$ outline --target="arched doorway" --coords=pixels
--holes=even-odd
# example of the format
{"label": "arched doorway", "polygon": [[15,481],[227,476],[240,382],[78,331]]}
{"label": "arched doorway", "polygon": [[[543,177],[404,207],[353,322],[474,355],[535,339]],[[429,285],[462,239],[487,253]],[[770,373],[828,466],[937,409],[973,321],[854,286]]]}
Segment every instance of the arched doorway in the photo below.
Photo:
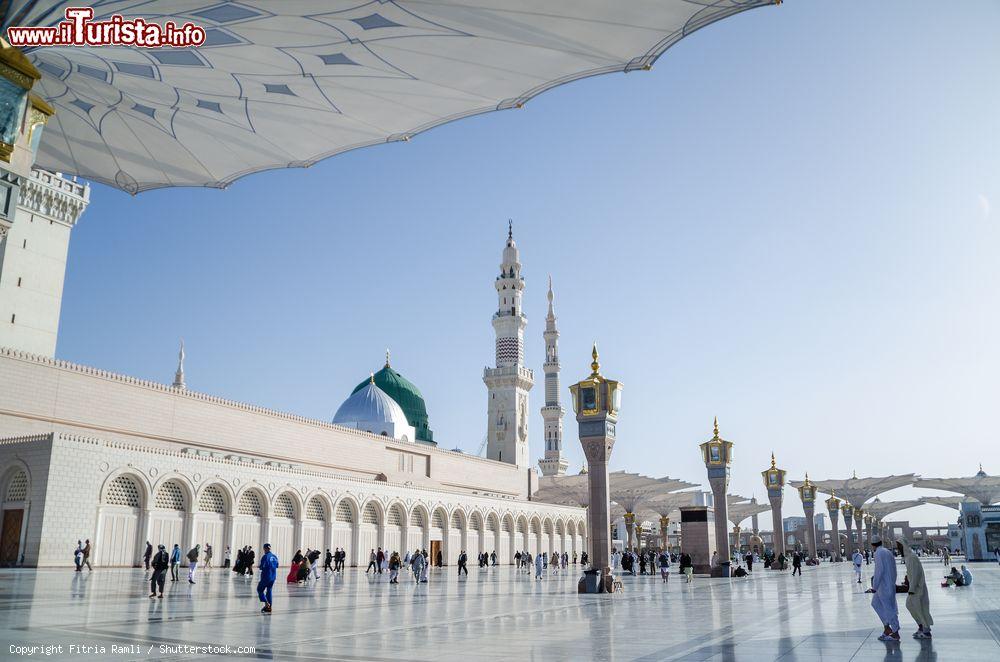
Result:
{"label": "arched doorway", "polygon": [[567,523],[568,551],[572,562],[572,556],[577,555],[578,560],[580,551],[576,535],[576,527],[574,522],[571,520]]}
{"label": "arched doorway", "polygon": [[428,519],[426,511],[421,507],[418,506],[413,509],[410,515],[409,526],[407,530],[407,550],[413,552],[427,548],[428,534]]}
{"label": "arched doorway", "polygon": [[467,552],[470,562],[478,561],[479,555],[487,550],[484,539],[485,535],[483,518],[479,512],[473,512],[469,519],[469,529],[466,536],[467,542]]}
{"label": "arched doorway", "polygon": [[501,562],[507,564],[512,564],[517,548],[515,541],[515,526],[514,521],[511,515],[507,514],[501,520],[501,531],[498,542],[500,549],[500,554]]}
{"label": "arched doorway", "polygon": [[399,551],[401,558],[405,556],[405,551],[403,545],[405,538],[405,531],[406,517],[404,508],[401,504],[395,503],[389,509],[387,515],[385,529],[385,541],[384,548],[387,554]]}
{"label": "arched doorway", "polygon": [[305,515],[302,522],[302,544],[304,549],[325,551],[327,537],[326,532],[328,517],[326,505],[320,497],[313,495],[306,504]]}
{"label": "arched doorway", "polygon": [[[204,545],[205,541],[197,538],[193,541],[185,540],[185,524],[189,512],[191,499],[186,486],[176,479],[168,479],[155,488],[153,507],[149,514],[149,525],[145,539],[150,542],[154,549],[161,543],[169,550],[177,543],[186,552],[185,547],[192,547],[196,544]],[[140,546],[144,548],[146,541],[140,541]]]}
{"label": "arched doorway", "polygon": [[490,513],[486,519],[486,529],[484,537],[484,551],[491,554],[496,552],[498,558],[497,563],[506,563],[507,557],[503,554],[500,548],[501,533],[499,516],[495,513]]}
{"label": "arched doorway", "polygon": [[27,472],[22,467],[14,467],[8,471],[6,479],[0,486],[2,497],[2,519],[0,519],[0,567],[9,567],[22,564],[27,528],[27,519],[30,489]]}
{"label": "arched doorway", "polygon": [[138,565],[140,555],[138,544],[140,510],[145,502],[146,496],[144,487],[138,478],[129,474],[121,474],[109,480],[105,487],[98,516],[97,536],[93,544],[95,562],[101,566],[125,566],[130,567]]}
{"label": "arched doorway", "polygon": [[229,543],[229,533],[226,529],[227,523],[226,519],[230,512],[230,503],[225,489],[217,484],[209,484],[201,489],[197,501],[197,511],[195,515],[195,543],[210,544],[213,550],[213,563],[222,566],[225,554],[225,548]]}
{"label": "arched doorway", "polygon": [[359,542],[358,553],[359,565],[368,563],[370,553],[380,547],[382,518],[380,509],[376,502],[369,500],[362,509],[362,519],[359,531]]}
{"label": "arched doorway", "polygon": [[[254,549],[258,561],[262,555],[262,544],[269,541],[261,541],[263,519],[265,512],[266,500],[263,493],[256,488],[249,488],[240,495],[237,501],[237,507],[233,522],[233,544],[238,549],[248,546]],[[286,565],[290,562],[290,559],[279,557],[279,563]]]}
{"label": "arched doorway", "polygon": [[528,536],[528,527],[527,520],[523,515],[518,518],[517,523],[516,550],[523,552],[529,551],[530,547]]}
{"label": "arched doorway", "polygon": [[449,524],[448,533],[448,543],[445,558],[445,563],[450,565],[457,564],[458,558],[462,550],[466,550],[466,525],[464,513],[460,509],[456,509],[452,514]]}
{"label": "arched doorway", "polygon": [[333,527],[333,542],[334,548],[339,548],[345,552],[345,565],[354,566],[358,564],[353,543],[357,518],[356,507],[349,499],[343,499],[336,505]]}
{"label": "arched doorway", "polygon": [[295,525],[298,518],[297,503],[291,493],[286,491],[279,494],[275,499],[269,523],[269,540],[273,552],[281,559],[287,559],[290,564],[295,552]]}
{"label": "arched doorway", "polygon": [[439,553],[441,555],[442,563],[447,563],[447,558],[445,546],[447,540],[446,535],[447,521],[447,516],[443,508],[438,508],[434,510],[431,520],[429,546],[429,561],[433,566],[437,566]]}
{"label": "arched doorway", "polygon": [[530,522],[530,534],[528,537],[528,549],[532,557],[540,554],[543,550],[540,521],[536,518],[532,518]]}

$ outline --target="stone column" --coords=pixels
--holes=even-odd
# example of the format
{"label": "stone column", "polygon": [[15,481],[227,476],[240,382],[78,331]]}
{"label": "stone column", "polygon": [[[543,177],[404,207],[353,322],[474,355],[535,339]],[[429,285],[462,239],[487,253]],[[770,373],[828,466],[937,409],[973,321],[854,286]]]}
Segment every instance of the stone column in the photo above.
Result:
{"label": "stone column", "polygon": [[807,547],[810,557],[814,559],[817,558],[817,547],[815,521],[815,507],[814,502],[809,502],[808,504],[804,503],[803,506],[806,518],[806,537]]}
{"label": "stone column", "polygon": [[854,521],[856,532],[858,549],[860,549],[863,553],[865,546],[863,532],[863,527],[864,513],[863,509],[855,508],[854,511]]}
{"label": "stone column", "polygon": [[659,521],[660,525],[661,544],[662,550],[669,550],[668,529],[670,520],[669,517],[661,516]]}
{"label": "stone column", "polygon": [[624,518],[627,533],[626,548],[627,551],[634,551],[634,539],[635,517],[634,513],[626,512]]}
{"label": "stone column", "polygon": [[831,551],[835,562],[840,562],[842,559],[840,550],[839,529],[839,500],[832,496],[827,501],[828,513],[831,520],[832,535],[833,547]]}
{"label": "stone column", "polygon": [[715,538],[716,548],[721,564],[711,572],[713,576],[730,576],[730,547],[729,543],[727,494],[730,470],[732,442],[722,439],[719,434],[717,418],[714,423],[714,434],[712,439],[700,445],[707,472],[707,476],[713,493]]}
{"label": "stone column", "polygon": [[866,530],[867,546],[870,550],[872,548],[873,532],[873,519],[869,516],[866,520]]}
{"label": "stone column", "polygon": [[768,495],[769,502],[771,506],[773,533],[773,551],[776,556],[785,552],[785,539],[783,529],[782,511],[783,491],[786,472],[776,467],[776,460],[772,452],[771,467],[762,472],[763,481]]}
{"label": "stone column", "polygon": [[[570,387],[578,425],[578,433],[588,465],[589,506],[588,511],[588,527],[591,568],[601,571],[598,592],[609,592],[613,584],[613,578],[610,573],[611,538],[610,533],[610,490],[608,465],[616,438],[616,430],[622,387],[619,382],[601,376],[596,343],[592,352],[592,375]],[[587,590],[587,577],[581,579],[578,589],[582,592]]]}
{"label": "stone column", "polygon": [[741,536],[741,529],[739,525],[734,525],[733,530],[733,538],[731,543],[735,550],[741,550],[740,534]]}
{"label": "stone column", "polygon": [[845,531],[847,538],[847,549],[845,549],[845,554],[849,559],[853,554],[854,543],[852,529],[853,513],[853,509],[849,504],[844,503],[841,508],[844,518]]}

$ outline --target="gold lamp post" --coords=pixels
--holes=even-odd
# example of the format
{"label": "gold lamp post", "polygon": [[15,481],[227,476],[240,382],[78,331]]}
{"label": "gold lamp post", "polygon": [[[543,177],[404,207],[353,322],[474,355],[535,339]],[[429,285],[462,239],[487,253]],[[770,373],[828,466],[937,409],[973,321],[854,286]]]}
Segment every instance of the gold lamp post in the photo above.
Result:
{"label": "gold lamp post", "polygon": [[579,437],[587,460],[589,493],[588,524],[591,568],[599,573],[596,590],[592,583],[586,581],[586,577],[580,581],[581,592],[610,592],[614,581],[610,573],[610,505],[608,464],[616,438],[616,426],[621,399],[622,385],[617,381],[608,379],[600,374],[599,356],[595,342],[592,353],[591,376],[569,387],[578,425]]}
{"label": "gold lamp post", "polygon": [[730,576],[730,550],[728,524],[728,510],[727,495],[731,464],[733,443],[720,437],[717,417],[715,417],[713,438],[699,445],[707,471],[708,478],[713,492],[716,546],[720,561],[719,567],[712,569],[712,576]]}
{"label": "gold lamp post", "polygon": [[[855,542],[852,533],[852,529],[854,509],[850,502],[844,501],[841,506],[841,512],[844,517],[844,521],[847,538],[847,543],[848,547],[854,546]],[[851,556],[853,552],[849,549],[845,549],[845,553],[847,556]],[[856,549],[860,547],[860,530],[858,530],[859,536]]]}
{"label": "gold lamp post", "polygon": [[815,508],[816,488],[809,479],[807,473],[805,477],[805,481],[798,488],[806,519],[806,538],[807,546],[810,558],[817,559],[816,529],[815,531]]}
{"label": "gold lamp post", "polygon": [[785,482],[786,471],[776,467],[775,455],[771,454],[771,467],[761,472],[771,508],[773,531],[773,544],[775,556],[785,553],[785,541],[782,516],[783,489]]}
{"label": "gold lamp post", "polygon": [[835,493],[831,490],[831,496],[825,500],[828,513],[831,519],[833,546],[832,552],[834,561],[838,562],[842,560],[842,555],[839,537],[839,520],[841,500],[836,497]]}

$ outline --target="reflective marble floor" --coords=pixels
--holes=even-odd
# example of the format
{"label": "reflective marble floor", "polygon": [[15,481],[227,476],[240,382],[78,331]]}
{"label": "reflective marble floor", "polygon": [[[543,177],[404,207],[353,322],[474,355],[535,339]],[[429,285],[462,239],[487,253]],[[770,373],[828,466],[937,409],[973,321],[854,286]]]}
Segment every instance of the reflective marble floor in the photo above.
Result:
{"label": "reflective marble floor", "polygon": [[[751,578],[729,580],[701,578],[686,586],[673,575],[667,587],[651,577],[624,577],[625,593],[612,596],[576,595],[577,572],[537,581],[508,567],[483,571],[473,567],[468,578],[457,579],[454,569],[435,570],[428,585],[387,585],[385,576],[372,578],[356,568],[307,586],[276,585],[275,610],[269,617],[259,613],[253,582],[219,569],[201,575],[196,585],[169,582],[164,600],[149,600],[142,570],[96,570],[92,574],[61,570],[0,570],[0,658],[15,659],[17,646],[63,644],[61,659],[207,659],[215,655],[160,649],[160,645],[255,647],[253,654],[231,655],[231,659],[404,660],[464,661],[469,660],[852,660],[941,661],[1000,660],[1000,566],[974,563],[975,584],[961,590],[932,587],[931,600],[935,637],[931,642],[911,640],[912,621],[899,601],[905,637],[900,644],[884,644],[876,639],[881,627],[846,563],[806,569],[804,577],[758,570]],[[106,653],[70,654],[68,645],[106,647]],[[943,575],[943,566],[927,563],[928,578]],[[132,647],[116,653],[112,644]]]}

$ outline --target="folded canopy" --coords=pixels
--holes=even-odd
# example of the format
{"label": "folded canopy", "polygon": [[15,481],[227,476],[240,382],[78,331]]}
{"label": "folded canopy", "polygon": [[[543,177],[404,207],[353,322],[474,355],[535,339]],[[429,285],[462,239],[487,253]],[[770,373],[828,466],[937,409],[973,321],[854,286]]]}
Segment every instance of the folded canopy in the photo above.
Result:
{"label": "folded canopy", "polygon": [[44,132],[37,165],[102,182],[132,193],[163,186],[226,186],[243,175],[270,168],[307,166],[345,150],[407,138],[440,124],[479,113],[517,107],[547,89],[585,76],[647,68],[669,47],[692,32],[721,19],[777,0],[371,0],[238,0],[95,0],[85,3],[38,0],[0,1],[3,25],[56,25],[67,6],[90,4],[98,21],[116,14],[159,22],[193,22],[207,29],[206,44],[189,49],[45,47],[25,50],[44,77],[34,89],[58,110]]}

